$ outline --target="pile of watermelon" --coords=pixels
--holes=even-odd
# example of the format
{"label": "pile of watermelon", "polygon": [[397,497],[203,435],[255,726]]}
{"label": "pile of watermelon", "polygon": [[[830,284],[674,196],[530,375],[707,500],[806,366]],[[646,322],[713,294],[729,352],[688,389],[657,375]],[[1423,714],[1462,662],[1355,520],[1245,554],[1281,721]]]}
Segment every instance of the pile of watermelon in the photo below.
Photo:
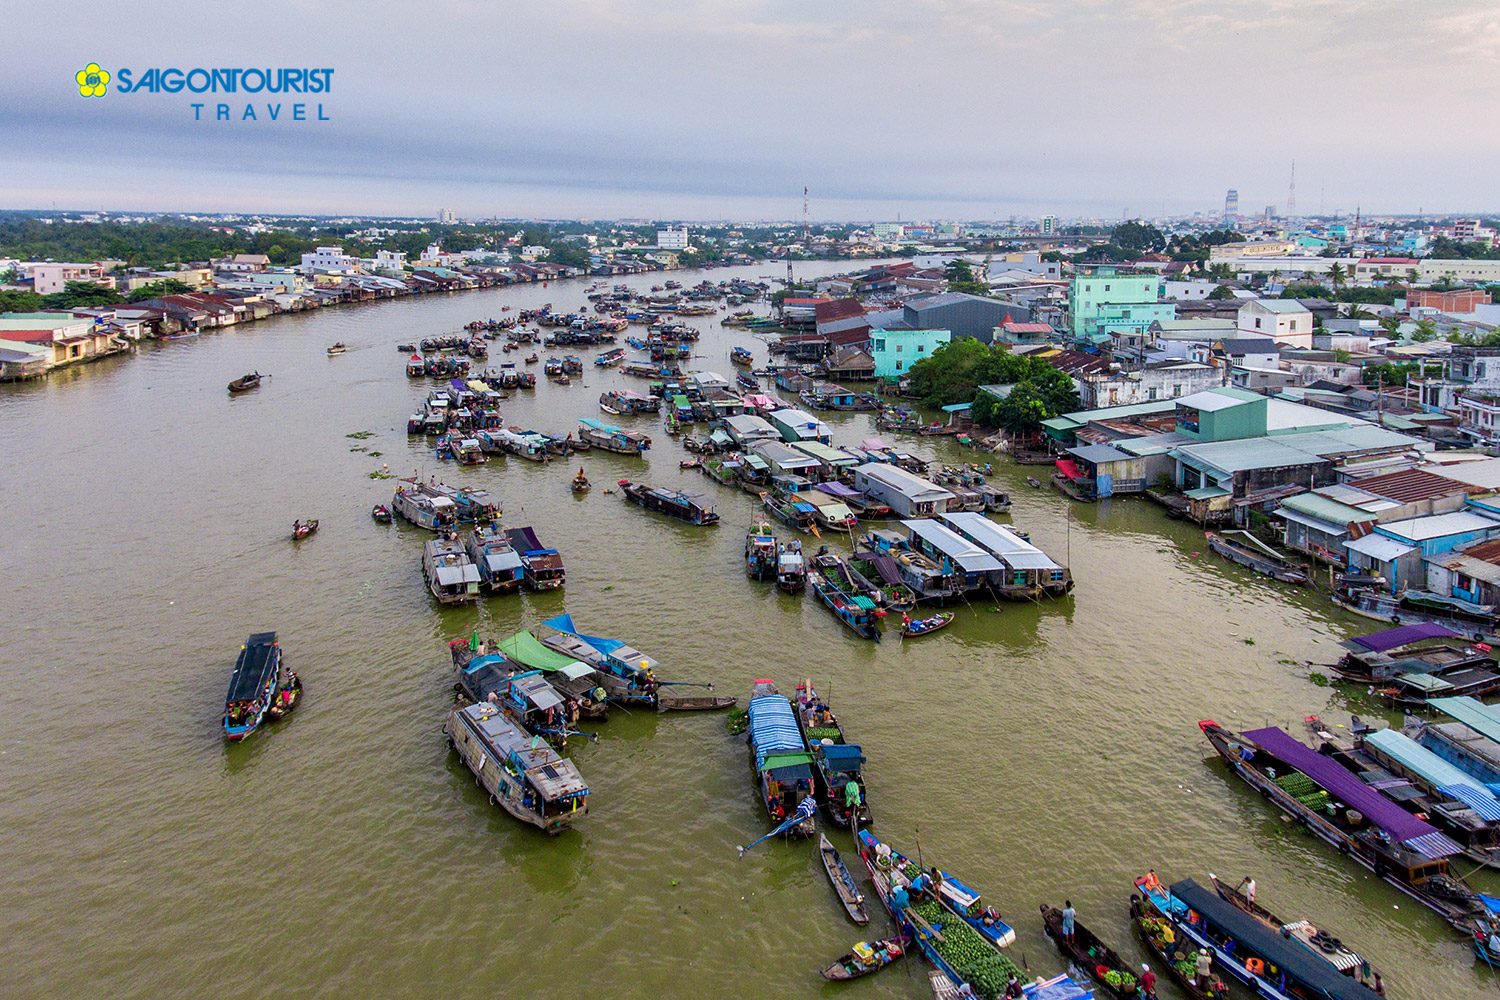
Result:
{"label": "pile of watermelon", "polygon": [[942,933],[944,941],[931,940],[932,948],[948,963],[982,1000],[993,1000],[1003,994],[1011,975],[1023,980],[1021,972],[1009,959],[999,954],[971,927],[945,909],[937,901],[929,901],[911,908],[915,913]]}

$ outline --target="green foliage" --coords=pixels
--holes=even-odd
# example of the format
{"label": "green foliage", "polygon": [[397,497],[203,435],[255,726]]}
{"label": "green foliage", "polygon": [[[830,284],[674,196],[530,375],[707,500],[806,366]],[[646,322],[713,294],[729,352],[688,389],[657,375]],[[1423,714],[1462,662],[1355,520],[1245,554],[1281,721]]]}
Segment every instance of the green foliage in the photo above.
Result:
{"label": "green foliage", "polygon": [[1418,322],[1414,331],[1411,335],[1411,339],[1415,342],[1429,342],[1437,338],[1437,330],[1435,322],[1429,319],[1425,319]]}
{"label": "green foliage", "polygon": [[1206,297],[1210,300],[1221,301],[1235,298],[1233,291],[1228,285],[1220,284]]}
{"label": "green foliage", "polygon": [[193,290],[191,286],[177,279],[166,278],[143,285],[127,293],[126,299],[130,302],[137,302],[169,295],[189,293]]}
{"label": "green foliage", "polygon": [[[1033,431],[1040,421],[1078,408],[1079,403],[1072,379],[1042,360],[1021,356],[984,344],[972,338],[959,338],[912,365],[909,376],[912,392],[930,407],[973,401],[972,418],[981,426],[1004,428],[1015,433]],[[986,394],[976,394],[980,384],[1009,384],[1015,386],[1007,398],[998,400]]]}
{"label": "green foliage", "polygon": [[1116,225],[1111,232],[1109,244],[1128,250],[1146,252],[1158,252],[1166,248],[1168,239],[1153,225],[1130,221]]}
{"label": "green foliage", "polygon": [[43,309],[43,296],[31,291],[21,290],[0,290],[0,313],[7,312],[29,312]]}
{"label": "green foliage", "polygon": [[975,279],[971,266],[967,261],[961,258],[955,258],[945,266],[945,277],[949,283],[959,282],[964,283],[972,283]]}
{"label": "green foliage", "polygon": [[123,298],[113,289],[91,282],[68,281],[65,285],[65,291],[49,294],[42,297],[43,307],[51,309],[60,309],[118,304]]}
{"label": "green foliage", "polygon": [[1403,363],[1386,363],[1365,366],[1361,371],[1362,384],[1371,387],[1382,385],[1389,387],[1405,387],[1409,378],[1419,374],[1420,367],[1417,363],[1405,362]]}
{"label": "green foliage", "polygon": [[1429,247],[1429,256],[1440,259],[1500,259],[1500,249],[1481,242],[1460,242],[1449,237],[1440,235],[1433,239]]}

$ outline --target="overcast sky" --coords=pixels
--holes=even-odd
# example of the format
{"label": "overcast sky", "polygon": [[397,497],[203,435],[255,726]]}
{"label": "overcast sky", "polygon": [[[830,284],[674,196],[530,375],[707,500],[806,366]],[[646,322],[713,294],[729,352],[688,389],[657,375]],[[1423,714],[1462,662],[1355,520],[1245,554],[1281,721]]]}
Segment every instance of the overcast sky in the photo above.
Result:
{"label": "overcast sky", "polygon": [[[1298,211],[1451,212],[1498,209],[1500,5],[1492,2],[1349,0],[928,0],[823,2],[555,0],[535,2],[183,3],[6,0],[0,40],[0,207],[431,215],[445,206],[462,216],[724,218],[799,217],[804,184],[814,219],[1000,218],[1046,214],[1113,218],[1219,209],[1232,186],[1246,214],[1285,203],[1294,158]],[[307,96],[331,121],[290,121],[291,95],[119,94],[119,69],[150,67],[332,67],[332,93]],[[106,98],[80,98],[73,74],[93,61],[116,76]],[[194,121],[191,102],[229,103],[234,121]],[[286,103],[280,121],[267,121],[266,103]],[[241,120],[248,101],[259,120]]]}

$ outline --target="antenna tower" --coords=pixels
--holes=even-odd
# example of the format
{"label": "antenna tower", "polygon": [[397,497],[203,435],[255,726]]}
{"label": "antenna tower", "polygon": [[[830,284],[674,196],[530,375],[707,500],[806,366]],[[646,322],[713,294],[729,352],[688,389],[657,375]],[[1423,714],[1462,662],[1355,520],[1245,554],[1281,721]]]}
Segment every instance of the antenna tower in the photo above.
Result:
{"label": "antenna tower", "polygon": [[808,189],[805,185],[804,190],[804,200],[802,218],[802,237],[804,245],[807,245],[809,238],[809,220],[808,197]]}
{"label": "antenna tower", "polygon": [[1291,169],[1291,177],[1289,185],[1286,214],[1289,219],[1295,216],[1296,203],[1295,198],[1295,161],[1293,159]]}

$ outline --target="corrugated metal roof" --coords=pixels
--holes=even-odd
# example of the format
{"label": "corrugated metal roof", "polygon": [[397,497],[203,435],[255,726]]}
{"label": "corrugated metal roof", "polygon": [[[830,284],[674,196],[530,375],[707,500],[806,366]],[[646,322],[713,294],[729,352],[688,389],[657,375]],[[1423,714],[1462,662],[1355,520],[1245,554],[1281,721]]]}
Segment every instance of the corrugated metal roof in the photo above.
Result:
{"label": "corrugated metal roof", "polygon": [[1371,534],[1358,539],[1351,540],[1344,543],[1345,548],[1369,557],[1380,562],[1391,561],[1414,551],[1414,547],[1406,545],[1383,535]]}
{"label": "corrugated metal roof", "polygon": [[1479,804],[1463,799],[1488,820],[1500,819],[1500,802],[1489,789],[1482,786],[1474,778],[1450,764],[1427,748],[1394,729],[1381,729],[1367,734],[1364,738],[1366,744],[1374,747],[1434,788],[1442,788],[1462,785],[1472,789]]}
{"label": "corrugated metal roof", "polygon": [[1411,542],[1423,541],[1455,534],[1493,529],[1500,530],[1500,522],[1468,511],[1454,511],[1449,513],[1419,517],[1383,523],[1377,528],[1379,532]]}
{"label": "corrugated metal roof", "polygon": [[1135,457],[1107,444],[1094,444],[1085,446],[1075,447],[1068,450],[1069,454],[1088,462],[1096,464],[1130,460]]}
{"label": "corrugated metal roof", "polygon": [[1304,493],[1285,499],[1282,504],[1284,508],[1294,511],[1330,525],[1335,525],[1342,528],[1350,522],[1369,521],[1374,520],[1373,514],[1314,493]]}
{"label": "corrugated metal roof", "polygon": [[1450,496],[1470,491],[1470,484],[1420,469],[1409,469],[1355,481],[1357,487],[1371,493],[1404,503]]}
{"label": "corrugated metal roof", "polygon": [[1000,570],[1004,568],[997,558],[973,542],[963,537],[935,519],[912,519],[899,522],[915,536],[927,542],[954,562],[964,573],[976,573]]}

